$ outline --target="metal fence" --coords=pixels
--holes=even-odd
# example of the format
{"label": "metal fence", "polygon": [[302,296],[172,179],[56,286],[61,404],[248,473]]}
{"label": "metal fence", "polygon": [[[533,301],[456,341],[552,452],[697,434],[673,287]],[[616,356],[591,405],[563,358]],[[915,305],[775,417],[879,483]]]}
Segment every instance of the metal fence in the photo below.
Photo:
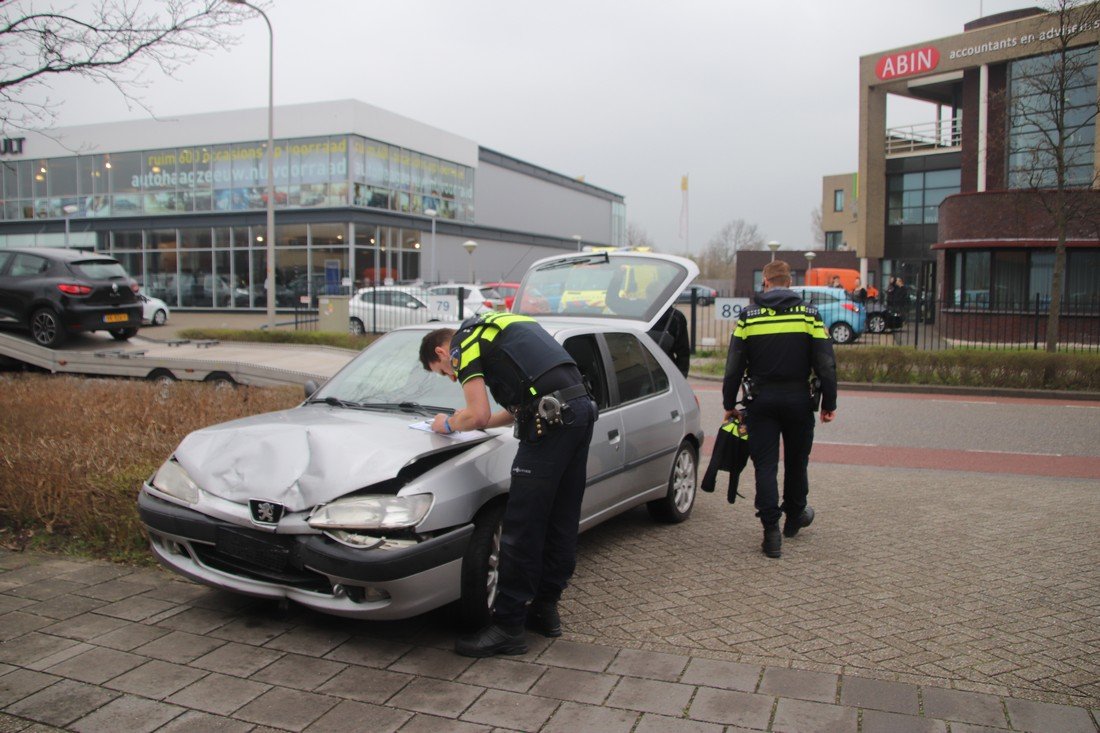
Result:
{"label": "metal fence", "polygon": [[[943,304],[926,293],[916,292],[904,308],[888,308],[884,303],[872,302],[864,304],[864,330],[853,343],[836,348],[857,348],[863,345],[896,345],[932,350],[955,349],[1045,350],[1049,308],[1048,300],[1039,296],[1028,302],[967,305]],[[1070,301],[1061,306],[1058,334],[1058,351],[1100,353],[1100,303],[1094,301]],[[728,349],[735,321],[720,319],[717,305],[678,305],[688,318],[696,351],[724,351]]]}
{"label": "metal fence", "polygon": [[[864,328],[855,341],[837,348],[851,348],[863,345],[893,345],[935,350],[958,348],[1020,350],[1045,350],[1049,303],[1039,296],[1027,303],[1004,303],[944,306],[926,293],[916,292],[904,308],[892,308],[874,301],[863,304]],[[397,285],[358,290],[349,303],[349,330],[358,333],[382,333],[401,326],[432,321],[459,321],[484,307],[482,303],[472,304],[464,290],[458,295],[436,296]],[[1060,317],[1058,347],[1060,351],[1100,353],[1100,303],[1094,301],[1073,301],[1063,304]],[[735,322],[727,312],[724,319],[719,304],[697,301],[675,305],[687,316],[694,351],[727,351]],[[297,304],[293,312],[295,330],[314,331],[319,325],[316,305]]]}

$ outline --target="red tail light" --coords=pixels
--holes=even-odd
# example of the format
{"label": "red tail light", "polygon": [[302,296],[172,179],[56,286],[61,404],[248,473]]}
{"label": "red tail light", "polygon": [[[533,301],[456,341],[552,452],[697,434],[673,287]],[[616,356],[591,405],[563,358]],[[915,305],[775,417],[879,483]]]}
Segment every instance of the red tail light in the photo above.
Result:
{"label": "red tail light", "polygon": [[858,306],[852,303],[845,302],[842,305],[843,308],[852,312],[858,312]]}
{"label": "red tail light", "polygon": [[491,310],[495,307],[492,301],[488,300],[484,300],[483,302],[483,306]]}
{"label": "red tail light", "polygon": [[60,291],[68,295],[73,295],[78,296],[87,295],[92,292],[92,288],[85,285],[65,283],[62,283],[57,286]]}

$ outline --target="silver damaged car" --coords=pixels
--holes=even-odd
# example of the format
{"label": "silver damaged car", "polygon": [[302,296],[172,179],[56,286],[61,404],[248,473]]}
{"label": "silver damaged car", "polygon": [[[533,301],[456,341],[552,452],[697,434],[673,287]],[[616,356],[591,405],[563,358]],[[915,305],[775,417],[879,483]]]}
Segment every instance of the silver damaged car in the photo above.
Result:
{"label": "silver damaged car", "polygon": [[[422,369],[417,356],[421,338],[439,323],[402,327],[382,336],[319,389],[307,386],[307,399],[298,407],[211,426],[188,435],[139,492],[139,511],[157,558],[171,570],[201,583],[251,596],[290,600],[323,612],[363,619],[403,619],[453,602],[469,624],[484,623],[495,594],[502,519],[517,442],[508,428],[445,436],[417,428],[437,413],[453,411],[464,404],[461,388]],[[590,384],[600,410],[589,455],[581,530],[642,504],[660,521],[679,522],[690,517],[696,493],[699,452],[703,438],[698,401],[684,378],[647,332],[699,271],[691,261],[667,255],[613,251],[552,257],[535,263],[524,278],[512,311],[533,315],[572,354]]]}

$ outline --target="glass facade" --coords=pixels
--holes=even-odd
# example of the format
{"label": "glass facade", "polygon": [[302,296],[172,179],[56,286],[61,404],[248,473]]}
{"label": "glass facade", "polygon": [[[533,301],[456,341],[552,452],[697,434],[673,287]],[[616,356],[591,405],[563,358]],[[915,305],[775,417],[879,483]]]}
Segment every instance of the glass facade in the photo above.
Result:
{"label": "glass facade", "polygon": [[[952,254],[949,293],[949,306],[1001,310],[1034,310],[1037,301],[1042,308],[1050,301],[1055,253],[1049,249],[958,250]],[[1100,308],[1100,250],[1073,250],[1067,251],[1063,296],[1063,304],[1075,310]]]}
{"label": "glass facade", "polygon": [[1092,184],[1097,90],[1097,46],[1089,46],[1068,51],[1065,55],[1053,54],[1017,60],[1009,64],[1008,150],[1007,181],[1008,188],[1051,188],[1056,185],[1058,165],[1057,148],[1063,144],[1064,182],[1071,186],[1088,186]]}
{"label": "glass facade", "polygon": [[[246,142],[234,144],[172,148],[33,160],[3,161],[0,165],[0,220],[64,218],[67,206],[72,217],[151,216],[185,213],[260,210],[266,209],[267,154],[265,142]],[[426,209],[436,209],[438,217],[463,222],[473,222],[474,176],[473,168],[354,135],[276,140],[274,154],[275,204],[278,209],[357,206],[420,214]]]}
{"label": "glass facade", "polygon": [[887,181],[887,225],[914,225],[938,223],[938,207],[946,197],[960,192],[961,176],[959,169],[901,173],[889,175]]}

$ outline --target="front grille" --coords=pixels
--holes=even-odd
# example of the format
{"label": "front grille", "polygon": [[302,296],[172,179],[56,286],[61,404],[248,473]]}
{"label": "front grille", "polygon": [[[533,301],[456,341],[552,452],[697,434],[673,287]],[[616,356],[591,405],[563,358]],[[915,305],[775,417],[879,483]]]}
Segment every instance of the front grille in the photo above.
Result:
{"label": "front grille", "polygon": [[255,580],[275,583],[320,593],[331,593],[331,584],[325,576],[303,568],[299,556],[299,541],[294,537],[274,535],[237,528],[218,526],[214,545],[192,543],[191,547],[199,562],[214,569]]}

